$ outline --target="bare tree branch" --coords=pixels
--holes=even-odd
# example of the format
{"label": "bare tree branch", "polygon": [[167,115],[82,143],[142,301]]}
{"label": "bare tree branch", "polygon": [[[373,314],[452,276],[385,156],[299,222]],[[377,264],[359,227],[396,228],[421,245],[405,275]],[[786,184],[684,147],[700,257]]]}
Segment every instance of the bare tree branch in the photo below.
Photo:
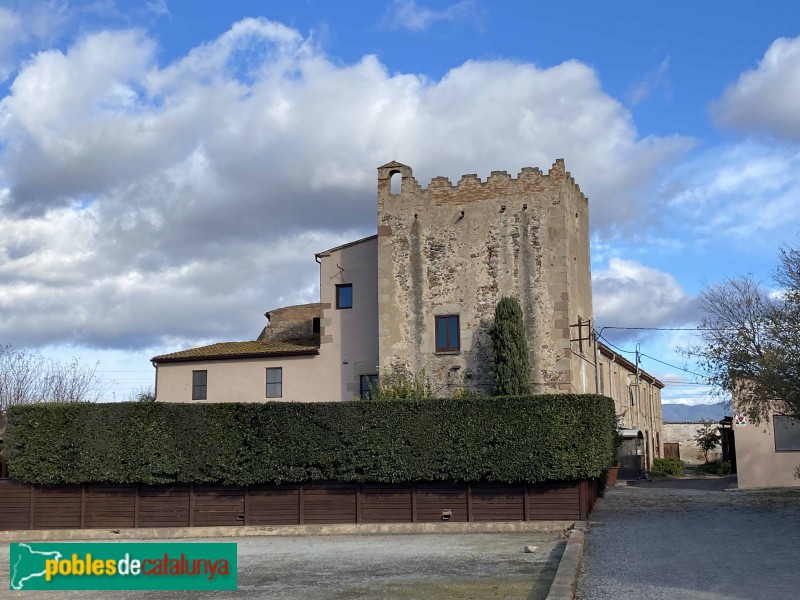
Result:
{"label": "bare tree branch", "polygon": [[774,278],[780,289],[778,293],[768,294],[758,282],[749,277],[731,279],[709,287],[702,293],[700,304],[704,317],[699,326],[700,342],[687,351],[700,359],[700,364],[718,393],[735,397],[737,405],[756,423],[767,419],[772,410],[793,415],[800,415],[800,286],[800,248],[791,247],[780,250],[780,262]]}

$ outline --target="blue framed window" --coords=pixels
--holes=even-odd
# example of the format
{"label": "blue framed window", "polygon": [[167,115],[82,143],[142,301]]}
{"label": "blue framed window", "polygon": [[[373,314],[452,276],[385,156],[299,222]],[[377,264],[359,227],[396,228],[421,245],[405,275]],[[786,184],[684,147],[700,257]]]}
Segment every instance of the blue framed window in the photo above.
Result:
{"label": "blue framed window", "polygon": [[436,352],[460,352],[459,318],[458,315],[435,316]]}
{"label": "blue framed window", "polygon": [[353,295],[352,284],[336,284],[336,309],[350,309],[353,305]]}

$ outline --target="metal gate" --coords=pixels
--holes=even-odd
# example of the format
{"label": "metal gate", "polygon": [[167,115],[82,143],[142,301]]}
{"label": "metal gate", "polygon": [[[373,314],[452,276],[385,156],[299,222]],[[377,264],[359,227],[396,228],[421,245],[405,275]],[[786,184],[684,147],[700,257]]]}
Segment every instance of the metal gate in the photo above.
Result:
{"label": "metal gate", "polygon": [[618,460],[620,464],[620,468],[618,472],[618,478],[621,479],[633,480],[643,478],[645,474],[644,461],[644,457],[643,438],[639,437],[625,437],[619,450],[618,455]]}

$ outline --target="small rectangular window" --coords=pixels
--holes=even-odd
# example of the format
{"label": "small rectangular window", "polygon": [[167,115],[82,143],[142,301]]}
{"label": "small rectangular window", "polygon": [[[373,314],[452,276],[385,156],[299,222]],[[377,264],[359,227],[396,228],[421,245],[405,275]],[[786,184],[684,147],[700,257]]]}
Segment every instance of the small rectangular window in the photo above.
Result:
{"label": "small rectangular window", "polygon": [[192,373],[192,400],[203,400],[207,399],[207,370],[194,370]]}
{"label": "small rectangular window", "polygon": [[320,332],[320,317],[313,317],[312,322],[312,334],[319,334]]}
{"label": "small rectangular window", "polygon": [[370,399],[377,390],[378,384],[378,375],[376,374],[360,375],[360,395],[361,399]]}
{"label": "small rectangular window", "polygon": [[448,315],[444,316],[435,316],[436,352],[457,352],[460,350],[459,319],[459,315]]}
{"label": "small rectangular window", "polygon": [[352,284],[336,284],[336,309],[350,309],[353,305],[353,301]]}
{"label": "small rectangular window", "polygon": [[775,450],[779,452],[784,451],[800,451],[800,420],[792,416],[780,415],[775,415],[773,419],[775,442]]}
{"label": "small rectangular window", "polygon": [[266,398],[282,398],[282,367],[276,368],[266,368]]}

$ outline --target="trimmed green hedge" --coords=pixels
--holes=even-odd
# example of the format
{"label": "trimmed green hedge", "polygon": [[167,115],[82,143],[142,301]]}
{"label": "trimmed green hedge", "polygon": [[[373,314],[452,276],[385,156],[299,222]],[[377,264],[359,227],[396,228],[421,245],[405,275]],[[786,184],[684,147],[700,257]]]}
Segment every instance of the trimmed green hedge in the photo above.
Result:
{"label": "trimmed green hedge", "polygon": [[614,460],[615,418],[613,400],[596,395],[554,395],[546,396],[314,403],[264,403],[188,404],[152,403],[44,404],[10,407],[6,437],[10,478],[42,484],[104,482],[156,484],[178,482],[217,483],[237,485],[332,480],[351,482],[471,481],[530,482],[599,478]]}

